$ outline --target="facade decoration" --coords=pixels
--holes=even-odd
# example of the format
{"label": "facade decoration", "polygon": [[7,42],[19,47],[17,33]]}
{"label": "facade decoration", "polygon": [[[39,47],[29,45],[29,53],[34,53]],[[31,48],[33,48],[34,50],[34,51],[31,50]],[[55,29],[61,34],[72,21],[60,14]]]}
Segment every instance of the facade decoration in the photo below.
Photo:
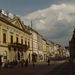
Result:
{"label": "facade decoration", "polygon": [[15,18],[11,19],[7,16],[1,13],[0,14],[0,61],[4,61],[3,62],[7,61],[11,62],[15,60],[19,62],[20,61],[24,59],[25,61],[27,57],[28,57],[27,52],[28,51],[30,50],[30,46],[29,48],[30,44],[30,40],[31,34],[27,29],[26,31],[25,26],[22,22],[19,17],[14,16],[14,17]]}

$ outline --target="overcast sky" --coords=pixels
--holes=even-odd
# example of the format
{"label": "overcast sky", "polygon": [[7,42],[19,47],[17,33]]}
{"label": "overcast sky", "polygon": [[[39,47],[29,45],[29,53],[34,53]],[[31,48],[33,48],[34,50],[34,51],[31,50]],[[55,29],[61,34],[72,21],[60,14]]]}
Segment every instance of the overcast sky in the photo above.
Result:
{"label": "overcast sky", "polygon": [[25,24],[30,25],[30,22],[32,19],[33,27],[35,29],[45,37],[46,39],[51,40],[64,46],[68,45],[68,43],[72,36],[74,27],[75,25],[75,0],[0,0],[0,9],[2,9],[8,11],[12,13],[20,16],[24,22]]}

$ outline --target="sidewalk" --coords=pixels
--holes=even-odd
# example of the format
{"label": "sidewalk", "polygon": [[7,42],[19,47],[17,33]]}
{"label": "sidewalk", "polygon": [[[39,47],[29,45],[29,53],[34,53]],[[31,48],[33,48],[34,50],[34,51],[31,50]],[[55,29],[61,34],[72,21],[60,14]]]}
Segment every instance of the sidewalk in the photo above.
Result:
{"label": "sidewalk", "polygon": [[[62,61],[50,61],[50,64],[57,64],[67,62],[64,60]],[[43,65],[48,64],[48,62],[35,62],[35,64]],[[32,64],[34,63],[30,63],[28,64]]]}

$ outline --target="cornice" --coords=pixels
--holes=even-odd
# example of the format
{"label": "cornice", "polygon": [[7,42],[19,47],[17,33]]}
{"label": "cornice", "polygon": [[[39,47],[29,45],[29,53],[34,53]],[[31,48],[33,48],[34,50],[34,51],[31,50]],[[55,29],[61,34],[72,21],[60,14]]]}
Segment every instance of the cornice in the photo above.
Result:
{"label": "cornice", "polygon": [[7,20],[1,17],[0,16],[0,21],[1,21],[9,25],[11,25],[11,26],[16,28],[20,30],[25,33],[30,34],[28,35],[32,34],[28,32],[17,27]]}

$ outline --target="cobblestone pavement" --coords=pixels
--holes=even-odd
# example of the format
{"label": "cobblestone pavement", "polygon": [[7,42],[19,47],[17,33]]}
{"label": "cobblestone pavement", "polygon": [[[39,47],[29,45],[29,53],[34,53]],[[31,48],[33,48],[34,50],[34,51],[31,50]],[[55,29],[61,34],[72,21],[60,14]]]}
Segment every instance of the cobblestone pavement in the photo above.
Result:
{"label": "cobblestone pavement", "polygon": [[33,65],[32,64],[28,65],[28,67],[23,66],[25,67],[21,67],[7,68],[1,68],[0,71],[0,75],[45,75],[46,74],[56,66],[60,65],[56,63],[50,64],[48,67],[48,65],[44,63],[42,64],[36,64],[33,68]]}

